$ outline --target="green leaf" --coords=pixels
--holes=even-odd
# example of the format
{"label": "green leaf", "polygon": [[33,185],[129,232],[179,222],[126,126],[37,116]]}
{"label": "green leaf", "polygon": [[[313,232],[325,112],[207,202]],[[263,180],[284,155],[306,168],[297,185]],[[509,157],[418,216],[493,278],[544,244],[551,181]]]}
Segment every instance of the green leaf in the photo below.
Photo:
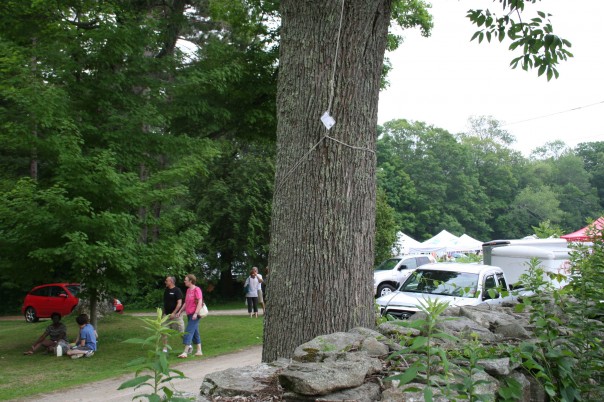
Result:
{"label": "green leaf", "polygon": [[428,343],[428,338],[423,336],[417,336],[419,337],[415,337],[410,347],[410,349],[415,350],[421,349],[423,347]]}
{"label": "green leaf", "polygon": [[153,377],[149,375],[142,375],[144,376],[139,376],[125,382],[120,385],[118,389],[119,390],[123,389],[128,388],[136,387],[144,383]]}
{"label": "green leaf", "polygon": [[400,385],[404,385],[414,380],[417,376],[419,369],[418,367],[414,366],[410,366],[410,367],[406,369],[403,373],[397,375],[391,376],[386,378],[386,380],[392,381],[393,380],[398,380],[400,383]]}
{"label": "green leaf", "polygon": [[427,402],[432,402],[433,400],[433,392],[431,387],[428,383],[424,389],[424,401]]}
{"label": "green leaf", "polygon": [[547,67],[545,64],[543,65],[541,65],[538,71],[538,76],[541,76],[545,71]]}

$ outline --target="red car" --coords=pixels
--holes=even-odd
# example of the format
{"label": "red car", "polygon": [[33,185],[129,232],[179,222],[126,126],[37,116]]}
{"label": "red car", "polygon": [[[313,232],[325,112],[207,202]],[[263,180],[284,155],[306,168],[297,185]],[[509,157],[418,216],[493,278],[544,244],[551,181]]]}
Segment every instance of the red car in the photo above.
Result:
{"label": "red car", "polygon": [[[25,297],[21,310],[27,322],[36,322],[41,318],[50,318],[53,313],[59,313],[62,317],[70,314],[79,303],[79,299],[77,296],[80,291],[80,284],[76,283],[55,283],[36,286]],[[113,307],[114,311],[119,313],[123,312],[124,308],[123,304],[117,299],[113,299]]]}
{"label": "red car", "polygon": [[113,301],[114,311],[118,313],[123,313],[124,309],[124,307],[122,303],[117,299],[114,298]]}
{"label": "red car", "polygon": [[55,283],[51,284],[47,284],[35,287],[26,295],[22,307],[22,312],[27,322],[36,322],[41,318],[49,318],[55,312],[63,316],[70,314],[79,302],[77,295],[80,290],[80,285],[76,283]]}

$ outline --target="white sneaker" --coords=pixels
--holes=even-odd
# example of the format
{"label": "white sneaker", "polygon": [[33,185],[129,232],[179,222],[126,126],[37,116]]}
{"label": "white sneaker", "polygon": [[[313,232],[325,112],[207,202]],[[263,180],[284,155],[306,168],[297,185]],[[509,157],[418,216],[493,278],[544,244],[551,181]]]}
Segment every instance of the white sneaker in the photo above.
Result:
{"label": "white sneaker", "polygon": [[84,357],[88,358],[93,356],[94,355],[94,351],[90,350],[91,351],[87,351],[84,355]]}
{"label": "white sneaker", "polygon": [[71,359],[77,359],[82,357],[84,355],[80,354],[73,354],[72,356],[71,354]]}
{"label": "white sneaker", "polygon": [[164,347],[162,351],[164,353],[168,353],[168,348]]}

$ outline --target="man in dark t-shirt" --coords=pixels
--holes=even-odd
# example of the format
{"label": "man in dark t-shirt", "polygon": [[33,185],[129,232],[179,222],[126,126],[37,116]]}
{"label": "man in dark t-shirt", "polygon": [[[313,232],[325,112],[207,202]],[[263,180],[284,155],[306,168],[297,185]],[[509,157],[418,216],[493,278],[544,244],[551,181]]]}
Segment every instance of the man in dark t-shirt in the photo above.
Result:
{"label": "man in dark t-shirt", "polygon": [[[167,276],[165,281],[166,288],[164,292],[164,301],[163,312],[164,316],[170,315],[166,323],[169,328],[176,330],[181,333],[184,332],[184,322],[182,316],[177,316],[175,313],[179,311],[184,300],[183,294],[180,288],[176,287],[175,282],[176,282],[175,278],[171,276]],[[163,352],[168,352],[167,345],[167,336],[163,338],[164,345]]]}
{"label": "man in dark t-shirt", "polygon": [[[64,323],[61,322],[61,315],[57,313],[51,313],[52,324],[47,327],[45,331],[32,346],[28,351],[24,352],[25,355],[32,355],[37,350],[42,347],[46,348],[48,353],[53,353],[58,344],[58,342],[62,340],[67,342],[67,328]],[[48,337],[51,339],[46,339]]]}

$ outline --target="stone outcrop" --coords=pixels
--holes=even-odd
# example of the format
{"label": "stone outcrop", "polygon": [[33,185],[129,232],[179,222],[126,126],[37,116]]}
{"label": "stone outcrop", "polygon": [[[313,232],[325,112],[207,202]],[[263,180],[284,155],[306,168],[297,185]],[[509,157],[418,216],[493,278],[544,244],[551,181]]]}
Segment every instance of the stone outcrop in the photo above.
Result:
{"label": "stone outcrop", "polygon": [[[380,325],[377,331],[365,328],[355,328],[345,333],[336,333],[320,336],[298,347],[290,359],[281,359],[272,363],[227,370],[210,374],[205,377],[196,401],[241,401],[290,401],[357,402],[381,401],[386,402],[423,401],[426,384],[413,382],[402,386],[395,380],[387,378],[405,373],[405,368],[418,358],[408,351],[402,339],[411,340],[421,334],[418,330],[400,326],[393,322],[387,322]],[[459,338],[460,343],[435,339],[435,343],[444,348],[458,348],[470,339],[476,339],[484,345],[519,342],[531,338],[530,327],[527,313],[517,314],[511,306],[495,306],[483,305],[475,307],[459,307],[447,309],[443,316],[447,318],[439,323],[439,330]],[[481,368],[473,371],[472,379],[476,385],[474,393],[485,395],[494,400],[503,381],[508,378],[516,380],[522,387],[521,401],[545,401],[545,394],[540,385],[507,358],[479,359],[476,364]],[[451,359],[450,364],[451,381],[461,381],[469,375],[468,361]],[[434,401],[449,401],[449,397],[443,394],[445,388],[432,387]],[[405,351],[405,360],[393,357],[401,351]],[[411,321],[426,318],[419,313],[411,317]]]}

